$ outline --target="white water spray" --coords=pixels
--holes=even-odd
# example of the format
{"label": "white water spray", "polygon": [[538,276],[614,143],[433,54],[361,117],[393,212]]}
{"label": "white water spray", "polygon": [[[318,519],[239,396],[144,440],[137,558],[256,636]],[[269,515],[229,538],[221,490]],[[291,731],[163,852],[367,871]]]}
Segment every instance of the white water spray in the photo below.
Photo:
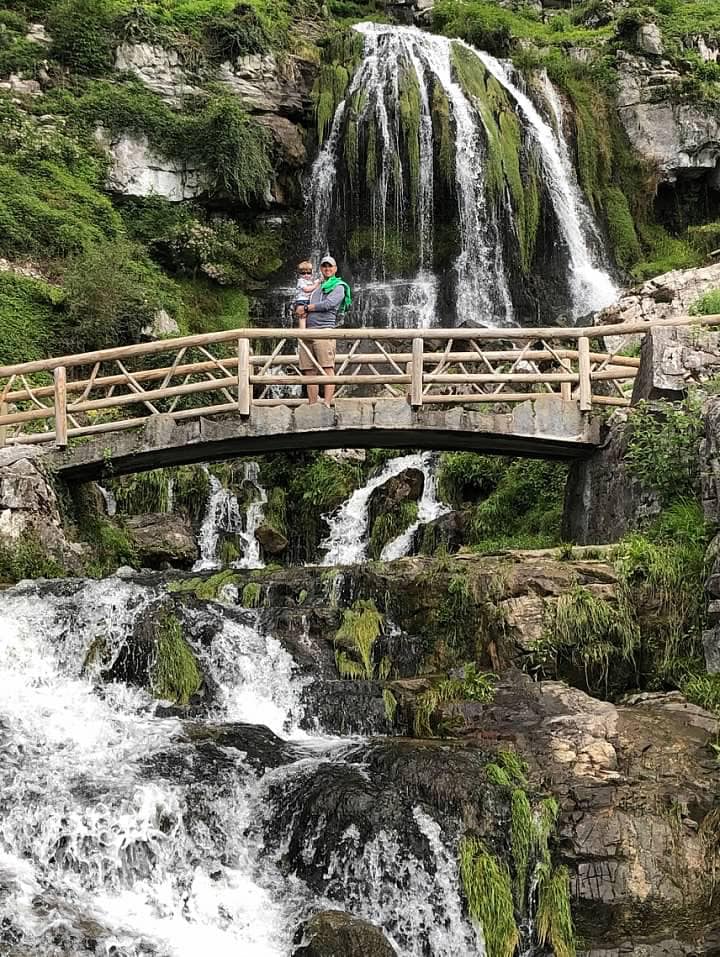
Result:
{"label": "white water spray", "polygon": [[[386,546],[382,556],[397,558],[407,553],[414,533],[421,523],[431,520],[449,509],[436,500],[436,485],[433,473],[433,453],[426,452],[397,457],[389,460],[378,475],[368,481],[366,485],[356,490],[329,520],[329,532],[320,547],[327,550],[322,565],[343,565],[361,563],[366,557],[368,542],[368,505],[373,492],[392,478],[409,469],[417,469],[423,472],[425,483],[418,509],[418,520],[404,533]],[[384,555],[387,550],[392,550],[392,555]]]}

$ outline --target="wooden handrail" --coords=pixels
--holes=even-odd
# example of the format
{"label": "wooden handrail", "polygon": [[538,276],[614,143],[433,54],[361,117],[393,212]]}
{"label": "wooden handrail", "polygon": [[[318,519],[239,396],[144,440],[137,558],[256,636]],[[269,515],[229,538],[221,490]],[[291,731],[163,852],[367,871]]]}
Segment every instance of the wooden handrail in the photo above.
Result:
{"label": "wooden handrail", "polygon": [[245,339],[251,340],[274,339],[329,339],[388,340],[407,341],[417,338],[442,341],[455,340],[497,341],[502,340],[528,341],[546,339],[589,339],[642,334],[654,328],[694,325],[702,327],[720,325],[720,315],[715,315],[600,326],[583,327],[501,328],[466,328],[380,329],[363,328],[311,329],[252,329],[244,328],[213,333],[207,333],[134,345],[63,356],[0,367],[0,378],[54,370],[59,367],[86,366],[101,362],[131,358]]}
{"label": "wooden handrail", "polygon": [[[593,340],[642,334],[649,330],[693,325],[705,329],[720,325],[718,316],[581,328],[405,329],[337,329],[333,330],[243,329],[203,334],[0,367],[0,444],[52,442],[63,448],[71,439],[139,427],[150,417],[161,414],[178,421],[230,412],[250,416],[253,406],[301,405],[303,385],[337,385],[339,398],[346,389],[361,387],[361,396],[388,396],[419,409],[426,404],[518,403],[547,393],[577,404],[582,413],[597,407],[629,406],[632,384],[641,364],[638,358],[591,350]],[[303,340],[332,338],[345,342],[332,375],[324,375],[319,366],[306,376],[299,367],[299,345]],[[162,354],[156,368],[144,368],[144,358]],[[608,383],[603,395],[593,394],[595,383]],[[53,373],[37,382],[37,373]]]}

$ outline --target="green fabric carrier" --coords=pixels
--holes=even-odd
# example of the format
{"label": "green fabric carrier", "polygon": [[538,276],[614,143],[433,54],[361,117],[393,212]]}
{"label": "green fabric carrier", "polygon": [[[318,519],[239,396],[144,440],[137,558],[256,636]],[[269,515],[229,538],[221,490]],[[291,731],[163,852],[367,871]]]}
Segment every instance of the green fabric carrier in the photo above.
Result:
{"label": "green fabric carrier", "polygon": [[346,281],[336,276],[332,276],[323,282],[320,287],[324,294],[328,294],[339,284],[343,284],[345,291],[344,299],[339,308],[338,313],[342,314],[346,313],[352,304],[352,296],[350,287]]}

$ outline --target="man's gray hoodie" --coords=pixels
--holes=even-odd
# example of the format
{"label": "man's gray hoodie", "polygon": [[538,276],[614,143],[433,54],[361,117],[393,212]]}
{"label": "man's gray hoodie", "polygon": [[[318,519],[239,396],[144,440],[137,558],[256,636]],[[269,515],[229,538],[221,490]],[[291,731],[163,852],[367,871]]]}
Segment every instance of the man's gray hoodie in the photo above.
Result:
{"label": "man's gray hoodie", "polygon": [[329,294],[324,294],[320,285],[311,295],[310,302],[314,309],[307,314],[307,328],[335,328],[337,321],[338,311],[345,298],[345,288],[342,283],[338,283]]}

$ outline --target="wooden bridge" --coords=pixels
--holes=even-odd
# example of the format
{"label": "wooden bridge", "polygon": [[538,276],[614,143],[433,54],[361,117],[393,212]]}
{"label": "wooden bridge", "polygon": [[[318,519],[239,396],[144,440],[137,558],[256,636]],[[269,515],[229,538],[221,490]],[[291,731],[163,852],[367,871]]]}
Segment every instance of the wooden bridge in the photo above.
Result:
{"label": "wooden bridge", "polygon": [[[121,473],[174,464],[291,448],[365,447],[460,448],[565,458],[588,454],[599,440],[595,410],[628,405],[640,359],[620,354],[627,336],[646,333],[649,323],[584,328],[400,329],[351,329],[325,330],[240,329],[158,341],[0,367],[0,445],[45,444],[55,448],[54,467],[70,476],[93,477],[106,469]],[[311,376],[300,374],[299,353],[304,339],[336,338],[339,344],[334,376],[326,377],[318,366]],[[308,406],[301,386],[330,382],[337,388],[334,407]],[[609,336],[618,346],[610,352],[602,344]],[[654,325],[681,325],[696,321],[691,319]]]}

